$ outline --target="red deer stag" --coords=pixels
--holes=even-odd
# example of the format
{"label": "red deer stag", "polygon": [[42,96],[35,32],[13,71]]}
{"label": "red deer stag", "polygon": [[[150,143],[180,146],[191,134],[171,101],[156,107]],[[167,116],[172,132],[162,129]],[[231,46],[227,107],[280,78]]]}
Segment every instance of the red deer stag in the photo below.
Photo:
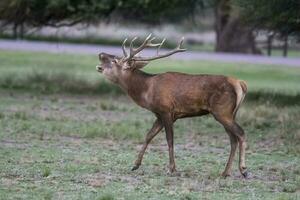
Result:
{"label": "red deer stag", "polygon": [[[138,169],[142,162],[143,156],[149,143],[159,132],[163,127],[165,130],[169,153],[169,170],[171,173],[176,171],[174,158],[173,135],[173,124],[176,120],[181,118],[199,116],[211,113],[215,119],[223,125],[230,139],[231,149],[229,158],[222,176],[230,176],[232,164],[237,147],[239,144],[239,170],[244,177],[248,177],[245,162],[245,158],[246,138],[243,130],[235,120],[236,113],[245,96],[247,89],[246,82],[221,75],[209,75],[203,74],[197,75],[193,75],[175,72],[168,72],[160,74],[149,74],[144,72],[140,69],[147,65],[150,61],[170,56],[176,53],[186,51],[182,48],[183,38],[175,49],[159,56],[158,51],[163,44],[164,40],[160,43],[153,43],[154,38],[150,34],[138,48],[132,47],[136,37],[131,41],[129,53],[125,47],[127,38],[123,41],[122,48],[124,56],[120,57],[100,52],[99,57],[101,64],[96,66],[96,70],[104,75],[108,79],[119,86],[140,106],[153,112],[156,117],[156,119],[151,129],[147,134],[132,171]],[[147,47],[158,47],[157,55],[152,57],[142,57],[137,54]]]}

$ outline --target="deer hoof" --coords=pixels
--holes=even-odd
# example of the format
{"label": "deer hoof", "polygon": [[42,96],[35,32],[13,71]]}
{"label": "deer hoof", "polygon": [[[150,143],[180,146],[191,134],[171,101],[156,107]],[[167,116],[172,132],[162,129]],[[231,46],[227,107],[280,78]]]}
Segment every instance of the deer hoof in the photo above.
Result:
{"label": "deer hoof", "polygon": [[167,174],[173,175],[171,174],[176,174],[177,171],[176,168],[172,167],[168,169]]}
{"label": "deer hoof", "polygon": [[224,172],[220,175],[224,178],[226,178],[231,176],[231,174],[227,172]]}
{"label": "deer hoof", "polygon": [[249,178],[249,174],[248,171],[246,171],[242,173],[243,177],[245,178]]}
{"label": "deer hoof", "polygon": [[167,175],[173,177],[177,176],[181,176],[181,173],[175,170],[176,171],[172,171],[168,170],[167,173]]}
{"label": "deer hoof", "polygon": [[139,165],[134,165],[136,166],[132,167],[131,171],[134,171],[138,169],[139,167]]}

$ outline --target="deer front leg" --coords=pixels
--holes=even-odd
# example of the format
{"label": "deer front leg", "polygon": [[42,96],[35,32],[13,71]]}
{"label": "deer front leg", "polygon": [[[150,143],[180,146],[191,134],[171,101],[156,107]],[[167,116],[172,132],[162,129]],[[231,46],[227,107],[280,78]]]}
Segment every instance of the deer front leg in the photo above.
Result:
{"label": "deer front leg", "polygon": [[143,144],[142,148],[139,153],[137,159],[133,168],[132,167],[132,171],[138,169],[142,162],[143,157],[148,145],[151,141],[159,132],[162,128],[163,126],[161,120],[157,118],[149,132],[148,132],[146,136],[145,141]]}
{"label": "deer front leg", "polygon": [[176,172],[176,169],[174,155],[173,138],[173,122],[172,118],[168,115],[166,116],[164,116],[162,120],[165,128],[167,143],[168,143],[169,157],[169,169],[170,173]]}

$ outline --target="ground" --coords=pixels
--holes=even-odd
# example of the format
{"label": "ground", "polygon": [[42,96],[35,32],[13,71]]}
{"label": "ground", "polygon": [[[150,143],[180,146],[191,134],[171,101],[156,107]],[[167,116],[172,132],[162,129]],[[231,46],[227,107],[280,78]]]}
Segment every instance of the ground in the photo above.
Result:
{"label": "ground", "polygon": [[[108,83],[103,81],[97,82],[101,78],[94,70],[93,62],[98,62],[94,58],[85,56],[57,55],[14,52],[0,52],[0,199],[300,199],[300,129],[299,78],[300,70],[267,66],[249,66],[235,67],[218,63],[201,63],[196,69],[196,63],[167,61],[155,64],[149,70],[153,72],[161,72],[167,67],[175,71],[179,70],[194,73],[204,71],[208,73],[223,73],[240,77],[249,82],[249,93],[238,114],[238,122],[244,128],[248,138],[248,144],[246,161],[251,175],[249,179],[242,178],[237,168],[238,158],[234,162],[233,176],[225,179],[219,176],[225,166],[230,150],[229,139],[222,127],[210,116],[179,120],[175,125],[175,157],[179,174],[171,175],[167,173],[168,155],[164,132],[160,133],[150,145],[141,168],[134,172],[130,171],[144,138],[145,133],[152,125],[154,118],[149,112],[138,107],[127,97]],[[181,69],[179,65],[187,65],[186,69]]]}

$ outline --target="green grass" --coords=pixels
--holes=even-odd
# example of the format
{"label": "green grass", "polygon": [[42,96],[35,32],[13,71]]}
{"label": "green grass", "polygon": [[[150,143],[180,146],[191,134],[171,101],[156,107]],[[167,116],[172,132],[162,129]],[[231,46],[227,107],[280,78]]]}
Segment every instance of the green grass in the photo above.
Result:
{"label": "green grass", "polygon": [[[43,198],[56,199],[117,199],[122,197],[129,199],[195,199],[203,198],[214,199],[295,199],[299,197],[300,175],[300,160],[298,156],[300,152],[300,137],[299,132],[300,106],[290,106],[282,108],[264,103],[255,104],[247,103],[241,108],[238,117],[240,123],[244,128],[248,136],[247,165],[252,174],[252,178],[245,180],[239,175],[236,158],[233,177],[224,179],[219,176],[223,169],[229,152],[229,139],[221,126],[211,117],[193,118],[178,121],[175,126],[175,149],[177,165],[180,175],[174,176],[167,175],[167,146],[163,132],[152,142],[145,156],[144,162],[141,168],[134,172],[130,171],[145,133],[150,127],[155,118],[149,113],[139,108],[125,97],[62,95],[38,95],[30,93],[9,92],[1,91],[0,106],[1,117],[0,122],[0,199],[39,199]],[[101,106],[104,102],[105,107]]]}
{"label": "green grass", "polygon": [[152,63],[146,70],[155,73],[166,71],[182,71],[190,73],[207,73],[232,75],[248,81],[250,91],[238,114],[238,122],[245,130],[248,138],[247,165],[253,176],[246,180],[239,176],[236,157],[232,178],[223,179],[219,175],[224,168],[229,152],[229,139],[222,127],[210,116],[180,120],[175,125],[175,152],[177,167],[181,175],[167,175],[168,154],[164,133],[160,133],[150,145],[140,169],[134,172],[130,171],[145,134],[154,120],[153,115],[135,105],[115,87],[105,81],[95,70],[94,66],[98,63],[97,56],[70,55],[0,51],[0,199],[160,199],[300,199],[300,140],[299,69],[283,68],[276,66],[227,64],[214,62],[181,62],[169,60]]}

